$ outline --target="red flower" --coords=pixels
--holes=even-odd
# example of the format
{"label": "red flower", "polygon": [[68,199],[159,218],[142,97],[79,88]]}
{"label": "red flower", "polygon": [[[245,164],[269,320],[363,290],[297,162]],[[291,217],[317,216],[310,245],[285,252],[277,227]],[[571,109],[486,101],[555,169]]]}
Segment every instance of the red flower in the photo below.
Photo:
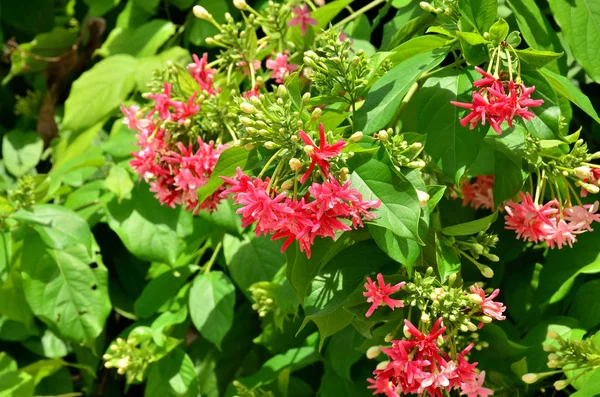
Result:
{"label": "red flower", "polygon": [[382,305],[388,305],[393,311],[395,307],[403,307],[403,301],[392,299],[388,296],[400,290],[405,284],[405,281],[392,286],[390,284],[386,284],[381,273],[380,272],[377,276],[378,285],[374,283],[370,277],[367,277],[367,283],[364,285],[367,291],[363,293],[363,296],[368,297],[367,302],[372,303],[365,316],[369,318],[377,308]]}
{"label": "red flower", "polygon": [[249,99],[253,97],[259,97],[259,89],[258,85],[255,85],[252,89],[244,93],[243,96],[244,98]]}
{"label": "red flower", "polygon": [[208,94],[215,94],[217,91],[213,87],[213,80],[216,73],[216,69],[207,68],[208,60],[208,54],[204,53],[201,59],[195,54],[192,55],[194,62],[186,66],[188,70],[192,76],[200,86],[201,90],[208,92]]}
{"label": "red flower", "polygon": [[494,175],[483,175],[475,177],[475,181],[471,182],[466,182],[462,187],[463,198],[462,205],[465,206],[469,205],[476,210],[481,208],[493,211],[495,207],[493,197]]}
{"label": "red flower", "polygon": [[298,69],[298,65],[288,63],[288,57],[287,53],[277,53],[275,60],[269,58],[266,62],[266,68],[272,70],[271,78],[275,79],[276,83],[282,84],[285,78],[292,72]]}
{"label": "red flower", "polygon": [[306,3],[302,7],[298,6],[292,9],[292,11],[296,16],[287,24],[290,26],[300,25],[300,29],[303,37],[306,33],[308,25],[317,25],[318,21],[312,18],[311,19],[311,14]]}
{"label": "red flower", "polygon": [[313,149],[309,149],[308,154],[312,161],[305,174],[301,177],[300,182],[304,184],[312,172],[315,165],[318,165],[327,179],[330,165],[327,160],[340,154],[346,143],[344,140],[340,140],[332,145],[327,144],[323,123],[319,124],[320,145],[318,147],[304,131],[300,130],[298,134],[307,147],[312,148]]}

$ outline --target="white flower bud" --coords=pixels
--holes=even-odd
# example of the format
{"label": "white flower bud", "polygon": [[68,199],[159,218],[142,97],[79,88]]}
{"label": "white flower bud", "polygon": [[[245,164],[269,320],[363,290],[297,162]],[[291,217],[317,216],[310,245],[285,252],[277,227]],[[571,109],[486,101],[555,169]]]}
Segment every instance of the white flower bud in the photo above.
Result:
{"label": "white flower bud", "polygon": [[112,355],[108,354],[105,354],[102,356],[103,360],[107,361],[112,359]]}
{"label": "white flower bud", "polygon": [[404,325],[403,329],[403,333],[406,338],[411,338],[412,334],[411,334],[407,325]]}
{"label": "white flower bud", "polygon": [[121,368],[120,366],[117,370],[117,373],[121,375],[124,375],[126,372],[126,368]]}
{"label": "white flower bud", "polygon": [[483,323],[487,323],[488,324],[492,322],[494,320],[489,316],[483,316],[482,315],[481,320]]}
{"label": "white flower bud", "polygon": [[350,140],[352,140],[354,142],[359,142],[363,137],[363,133],[362,131],[358,131],[351,135]]}
{"label": "white flower bud", "polygon": [[556,390],[561,390],[567,387],[569,383],[567,381],[563,380],[557,380],[559,381],[555,381],[553,385]]}
{"label": "white flower bud", "polygon": [[591,168],[587,166],[581,166],[579,167],[578,167],[573,170],[575,175],[579,178],[582,179],[590,178]]}
{"label": "white flower bud", "polygon": [[430,316],[426,313],[422,313],[421,317],[421,321],[424,323],[429,323],[430,321]]}
{"label": "white flower bud", "polygon": [[240,10],[246,10],[247,6],[247,4],[245,0],[233,0],[233,3],[236,8]]}
{"label": "white flower bud", "polygon": [[311,119],[315,120],[319,118],[321,116],[322,112],[321,108],[315,108],[312,113],[311,115]]}
{"label": "white flower bud", "polygon": [[300,171],[302,168],[302,164],[300,160],[296,158],[293,158],[289,160],[289,165],[292,170],[296,172]]}
{"label": "white flower bud", "polygon": [[307,104],[310,100],[311,98],[311,94],[308,92],[306,92],[302,97],[302,102],[303,104]]}
{"label": "white flower bud", "polygon": [[380,355],[381,350],[380,350],[379,346],[372,346],[367,350],[366,355],[368,359],[373,359]]}
{"label": "white flower bud", "polygon": [[118,346],[116,344],[112,344],[110,347],[110,349],[112,352],[116,352],[118,350]]}
{"label": "white flower bud", "polygon": [[104,365],[105,368],[109,369],[113,367],[113,363],[111,361],[107,361]]}
{"label": "white flower bud", "polygon": [[211,14],[203,7],[198,5],[195,5],[192,10],[195,17],[200,18],[198,19],[208,20],[212,18]]}
{"label": "white flower bud", "polygon": [[478,329],[476,325],[469,321],[466,325],[467,325],[468,330],[474,332],[472,331],[476,331]]}
{"label": "white flower bud", "polygon": [[286,87],[283,85],[279,85],[277,89],[277,96],[281,98],[285,98],[286,97],[288,92],[287,91]]}
{"label": "white flower bud", "polygon": [[240,109],[244,112],[248,114],[252,114],[256,112],[256,110],[254,107],[254,106],[247,102],[242,102],[240,106]]}
{"label": "white flower bud", "polygon": [[264,143],[264,147],[269,150],[272,150],[278,147],[275,143],[271,141],[268,141]]}
{"label": "white flower bud", "polygon": [[254,122],[253,120],[247,117],[243,116],[238,120],[245,126],[251,126]]}
{"label": "white flower bud", "polygon": [[386,360],[379,363],[376,367],[377,370],[383,370],[389,365],[389,361]]}
{"label": "white flower bud", "polygon": [[481,270],[481,273],[484,277],[489,278],[493,278],[494,274],[493,270],[489,267],[488,266],[484,266]]}
{"label": "white flower bud", "polygon": [[388,135],[387,131],[383,130],[380,130],[377,135],[379,140],[383,142],[386,142],[388,139]]}
{"label": "white flower bud", "polygon": [[384,341],[388,343],[392,341],[394,339],[395,335],[391,333],[389,333],[384,337]]}
{"label": "white flower bud", "polygon": [[538,375],[534,373],[528,373],[522,376],[523,383],[524,382],[528,384],[532,384],[538,381]]}
{"label": "white flower bud", "polygon": [[292,189],[294,185],[294,181],[293,179],[289,179],[282,183],[281,188],[281,189],[285,191],[288,190]]}
{"label": "white flower bud", "polygon": [[419,190],[417,190],[417,193],[419,201],[420,207],[423,208],[427,207],[427,205],[428,201],[430,198],[429,194],[423,191]]}
{"label": "white flower bud", "polygon": [[310,145],[305,145],[303,149],[306,154],[309,155],[313,153],[314,151],[314,146]]}
{"label": "white flower bud", "polygon": [[124,357],[120,359],[119,359],[117,363],[117,365],[119,368],[123,368],[125,369],[128,367],[129,363],[129,359],[128,357]]}
{"label": "white flower bud", "polygon": [[474,303],[481,303],[483,301],[482,297],[478,294],[470,294],[469,297],[470,301]]}

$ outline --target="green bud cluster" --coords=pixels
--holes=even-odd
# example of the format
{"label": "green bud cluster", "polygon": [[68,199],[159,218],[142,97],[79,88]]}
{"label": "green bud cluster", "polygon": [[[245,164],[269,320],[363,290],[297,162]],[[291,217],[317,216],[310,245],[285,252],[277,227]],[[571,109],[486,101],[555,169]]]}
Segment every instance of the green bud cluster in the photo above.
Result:
{"label": "green bud cluster", "polygon": [[266,391],[260,388],[256,389],[253,388],[251,389],[248,388],[240,382],[235,379],[232,383],[236,389],[236,393],[233,397],[276,397],[271,391]]}
{"label": "green bud cluster", "polygon": [[273,313],[276,317],[281,312],[276,303],[276,296],[279,290],[280,286],[279,284],[267,281],[263,281],[252,284],[249,288],[253,302],[252,309],[258,312],[260,317],[264,317],[271,313]]}
{"label": "green bud cluster", "polygon": [[390,128],[387,130],[380,130],[375,136],[387,150],[394,165],[398,167],[422,168],[427,164],[422,160],[418,159],[418,156],[423,152],[423,143],[417,140],[416,141],[417,136],[410,138],[415,138],[410,141],[402,134],[394,134],[392,129]]}
{"label": "green bud cluster", "polygon": [[43,98],[41,92],[29,90],[28,89],[25,96],[15,95],[15,100],[14,113],[15,115],[33,119],[37,118],[42,102]]}
{"label": "green bud cluster", "polygon": [[328,96],[338,96],[352,104],[361,97],[367,84],[367,77],[372,70],[368,59],[363,50],[359,50],[354,53],[351,49],[351,41],[347,39],[340,41],[339,32],[330,29],[323,32],[316,44],[315,50],[305,51],[304,56],[304,62],[306,66],[312,69],[311,80],[313,84],[321,94]]}
{"label": "green bud cluster", "polygon": [[269,0],[261,15],[257,20],[265,33],[275,39],[284,39],[289,28],[288,23],[292,15],[289,5],[276,2]]}
{"label": "green bud cluster", "polygon": [[490,249],[495,247],[499,240],[497,234],[487,233],[485,231],[481,231],[473,236],[456,237],[455,242],[455,246],[458,250],[468,252],[476,261],[481,256],[485,257],[491,261],[498,262],[499,258],[497,255],[490,253]]}
{"label": "green bud cluster", "polygon": [[131,332],[127,340],[118,337],[109,347],[108,351],[103,356],[104,364],[105,368],[116,368],[118,374],[125,375],[128,383],[132,383],[136,381],[142,381],[145,372],[148,366],[154,360],[154,356],[148,346],[152,339],[145,337],[139,337],[135,332]]}
{"label": "green bud cluster", "polygon": [[425,316],[420,317],[422,322],[427,322],[441,317],[445,318],[444,325],[448,327],[450,333],[454,332],[471,333],[477,331],[479,322],[489,323],[493,320],[481,312],[479,304],[481,300],[470,294],[464,292],[462,286],[453,286],[456,282],[456,274],[449,277],[447,284],[441,284],[433,274],[433,269],[429,268],[425,275],[416,272],[413,281],[406,284],[402,289],[408,294],[404,299],[405,305],[418,308],[426,317],[427,321],[423,321]]}
{"label": "green bud cluster", "polygon": [[247,99],[237,97],[239,121],[243,128],[240,137],[241,143],[253,147],[264,146],[271,150],[282,148],[292,154],[303,145],[298,136],[298,131],[304,127],[301,114],[305,109],[297,109],[293,101],[289,96],[285,87],[281,84],[275,92],[271,92]]}
{"label": "green bud cluster", "polygon": [[36,203],[35,196],[36,185],[36,181],[34,176],[24,176],[18,180],[16,188],[8,192],[8,200],[12,206],[16,209],[24,208],[25,209],[31,210]]}

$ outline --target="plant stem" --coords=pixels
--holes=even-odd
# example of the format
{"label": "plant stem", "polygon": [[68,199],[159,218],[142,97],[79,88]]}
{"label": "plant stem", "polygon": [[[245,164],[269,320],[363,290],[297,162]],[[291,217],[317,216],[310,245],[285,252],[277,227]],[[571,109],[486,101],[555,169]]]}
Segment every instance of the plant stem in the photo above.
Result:
{"label": "plant stem", "polygon": [[204,274],[208,274],[210,271],[215,261],[222,246],[222,241],[219,241],[219,242],[215,248],[211,257],[207,263],[204,268]]}
{"label": "plant stem", "polygon": [[283,149],[281,149],[278,151],[270,158],[261,171],[258,176],[258,178],[262,178],[263,174],[265,173],[268,168],[273,162]]}
{"label": "plant stem", "polygon": [[385,2],[385,0],[375,0],[358,10],[353,13],[339,22],[335,24],[332,28],[334,30],[342,26],[351,21],[375,7]]}

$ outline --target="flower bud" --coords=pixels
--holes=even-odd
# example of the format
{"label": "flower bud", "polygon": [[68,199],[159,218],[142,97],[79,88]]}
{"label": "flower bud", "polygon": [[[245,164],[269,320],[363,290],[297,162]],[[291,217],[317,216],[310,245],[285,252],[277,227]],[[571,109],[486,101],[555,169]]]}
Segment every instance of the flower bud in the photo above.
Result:
{"label": "flower bud", "polygon": [[247,117],[243,116],[239,118],[239,119],[242,124],[247,127],[252,125],[254,122],[253,120]]}
{"label": "flower bud", "polygon": [[282,183],[281,188],[281,189],[285,191],[288,190],[292,189],[294,185],[294,181],[293,179],[289,179]]}
{"label": "flower bud", "polygon": [[470,301],[474,303],[478,303],[478,304],[482,302],[483,300],[479,294],[470,294],[469,297]]}
{"label": "flower bud", "polygon": [[472,332],[476,331],[478,329],[476,325],[469,321],[466,325],[467,325],[468,330]]}
{"label": "flower bud", "polygon": [[421,321],[424,323],[429,323],[430,321],[430,316],[426,313],[422,313],[421,317]]}
{"label": "flower bud", "polygon": [[487,278],[493,278],[494,274],[493,270],[489,267],[488,266],[484,266],[480,269],[482,275]]}
{"label": "flower bud", "polygon": [[407,166],[411,168],[422,168],[426,166],[425,162],[422,160],[417,160],[408,163]]}
{"label": "flower bud", "polygon": [[452,16],[453,12],[454,11],[450,8],[446,8],[444,12],[445,15],[448,16]]}
{"label": "flower bud", "polygon": [[379,140],[383,142],[386,142],[388,139],[388,135],[387,131],[383,130],[380,130],[377,135]]}
{"label": "flower bud", "polygon": [[315,120],[319,118],[321,116],[322,112],[321,108],[315,108],[312,113],[311,115],[311,119]]}
{"label": "flower bud", "polygon": [[429,194],[423,191],[419,190],[417,190],[417,193],[419,201],[420,207],[423,208],[427,207],[428,203],[428,201],[430,198]]}
{"label": "flower bud", "polygon": [[581,179],[591,178],[590,177],[591,168],[587,166],[582,166],[575,168],[573,171],[576,176]]}
{"label": "flower bud", "polygon": [[245,144],[244,148],[249,151],[254,149],[255,147],[256,146],[250,143],[246,143],[248,144]]}
{"label": "flower bud", "polygon": [[552,339],[558,339],[559,337],[558,333],[554,331],[549,331],[547,334],[547,338]]}
{"label": "flower bud", "polygon": [[469,330],[469,329],[465,324],[461,324],[460,327],[459,327],[462,332],[468,332]]}
{"label": "flower bud", "polygon": [[344,167],[340,169],[340,180],[344,182],[348,180],[349,170],[347,167]]}
{"label": "flower bud", "polygon": [[302,164],[300,160],[296,158],[293,158],[289,160],[289,165],[292,170],[296,172],[300,171],[302,168]]}
{"label": "flower bud", "polygon": [[123,368],[125,369],[128,367],[129,363],[129,359],[128,357],[124,357],[120,359],[119,359],[117,363],[117,365],[119,368]]}
{"label": "flower bud", "polygon": [[121,375],[124,375],[126,372],[126,368],[119,367],[117,370],[117,373]]}
{"label": "flower bud", "polygon": [[486,324],[492,323],[493,319],[491,317],[487,316],[485,316],[485,315],[481,317],[481,321],[484,323],[488,323]]}
{"label": "flower bud", "polygon": [[244,112],[248,114],[252,114],[256,112],[256,110],[254,106],[247,102],[242,102],[240,106],[240,109]]}
{"label": "flower bud", "polygon": [[104,365],[105,368],[109,369],[113,367],[113,363],[111,361],[107,361]]}
{"label": "flower bud", "polygon": [[198,5],[195,5],[192,10],[195,17],[200,18],[198,19],[208,20],[212,19],[212,17],[210,13],[203,7]]}
{"label": "flower bud", "polygon": [[548,360],[547,367],[550,368],[556,368],[560,367],[560,365],[558,361],[554,360],[550,360],[549,362]]}
{"label": "flower bud", "polygon": [[534,373],[528,373],[522,376],[522,381],[528,384],[532,384],[538,381],[538,375]]}
{"label": "flower bud", "polygon": [[247,6],[247,4],[245,0],[233,0],[233,3],[236,8],[240,10],[246,10]]}
{"label": "flower bud", "polygon": [[488,40],[489,38],[489,32],[484,32],[483,36],[484,38],[484,39]]}
{"label": "flower bud", "polygon": [[302,97],[302,102],[303,104],[307,104],[310,100],[311,98],[311,94],[308,92],[306,92]]}
{"label": "flower bud", "polygon": [[403,333],[406,338],[411,338],[412,334],[411,334],[409,329],[407,325],[404,325],[403,328]]}
{"label": "flower bud", "polygon": [[270,150],[276,149],[280,146],[271,141],[266,141],[263,146],[267,149]]}
{"label": "flower bud", "polygon": [[354,133],[353,133],[350,138],[353,142],[359,142],[363,137],[363,133],[362,131],[358,131]]}
{"label": "flower bud", "polygon": [[600,188],[598,186],[580,181],[578,182],[577,182],[580,186],[590,193],[595,194],[596,194],[600,192]]}
{"label": "flower bud", "polygon": [[419,3],[420,8],[427,12],[433,12],[435,9],[432,7],[430,3],[423,1]]}
{"label": "flower bud", "polygon": [[116,344],[112,344],[110,347],[110,349],[112,352],[116,352],[118,350],[118,346]]}
{"label": "flower bud", "polygon": [[379,363],[376,367],[377,370],[383,370],[389,365],[389,361],[386,360]]}
{"label": "flower bud", "polygon": [[305,145],[303,149],[306,154],[309,155],[313,153],[314,151],[314,147],[311,145]]}
{"label": "flower bud", "polygon": [[379,346],[372,346],[367,350],[366,355],[368,359],[373,359],[380,355],[380,351],[381,353]]}
{"label": "flower bud", "polygon": [[108,354],[105,354],[102,356],[103,360],[107,361],[112,359],[112,355]]}
{"label": "flower bud", "polygon": [[561,390],[567,387],[569,383],[567,381],[563,380],[557,380],[559,381],[555,381],[553,385],[556,390]]}
{"label": "flower bud", "polygon": [[282,84],[277,87],[277,96],[281,98],[286,98],[287,96],[287,88]]}
{"label": "flower bud", "polygon": [[385,338],[384,336],[384,341],[387,343],[391,342],[394,339],[395,335],[390,332],[391,333],[386,334]]}

